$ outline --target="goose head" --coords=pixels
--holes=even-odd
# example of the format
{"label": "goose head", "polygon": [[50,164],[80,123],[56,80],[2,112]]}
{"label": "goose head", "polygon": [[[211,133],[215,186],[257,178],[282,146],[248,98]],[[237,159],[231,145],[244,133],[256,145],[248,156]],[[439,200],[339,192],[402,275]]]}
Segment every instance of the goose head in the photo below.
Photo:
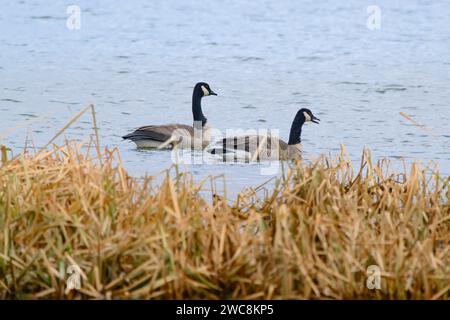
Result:
{"label": "goose head", "polygon": [[305,119],[304,122],[308,122],[309,121],[314,123],[319,124],[320,119],[319,119],[313,115],[313,114],[310,109],[305,108],[303,108],[299,110],[297,114],[302,113]]}
{"label": "goose head", "polygon": [[211,95],[213,95],[217,96],[217,95],[210,87],[206,82],[200,82],[196,84],[194,88],[194,95],[199,95],[197,96],[203,97]]}
{"label": "goose head", "polygon": [[295,117],[291,127],[288,145],[296,145],[300,144],[301,140],[301,133],[302,127],[305,122],[312,122],[318,124],[320,120],[316,117],[313,114],[310,109],[305,108],[301,108],[297,113]]}

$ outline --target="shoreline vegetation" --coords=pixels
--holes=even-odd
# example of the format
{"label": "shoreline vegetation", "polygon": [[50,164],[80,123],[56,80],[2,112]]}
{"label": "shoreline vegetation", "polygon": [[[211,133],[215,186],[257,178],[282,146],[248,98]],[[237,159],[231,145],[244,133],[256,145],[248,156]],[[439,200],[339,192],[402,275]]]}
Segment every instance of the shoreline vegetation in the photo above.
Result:
{"label": "shoreline vegetation", "polygon": [[[356,170],[344,152],[334,158],[322,157],[308,164],[300,161],[289,164],[273,188],[261,195],[249,189],[232,199],[226,199],[226,194],[211,193],[205,197],[204,185],[209,182],[195,183],[189,173],[182,173],[175,167],[169,169],[164,180],[156,184],[153,177],[134,178],[123,167],[118,149],[100,149],[97,134],[85,147],[68,140],[60,146],[52,144],[34,153],[24,153],[12,158],[3,148],[0,172],[0,299],[444,299],[450,299],[450,179],[414,163],[402,172],[392,172],[387,161],[374,162],[366,149],[363,154]],[[80,289],[68,290],[69,269],[75,265],[80,271]],[[380,288],[368,289],[368,283],[374,266],[380,273]]]}

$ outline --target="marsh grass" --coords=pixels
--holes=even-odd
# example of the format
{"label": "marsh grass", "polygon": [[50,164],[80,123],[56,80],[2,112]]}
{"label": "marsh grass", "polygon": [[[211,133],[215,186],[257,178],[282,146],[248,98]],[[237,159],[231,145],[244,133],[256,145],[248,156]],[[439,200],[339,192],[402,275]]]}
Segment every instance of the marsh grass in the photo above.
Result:
{"label": "marsh grass", "polygon": [[[373,163],[369,151],[365,150],[356,170],[343,149],[336,158],[323,157],[308,163],[297,162],[287,165],[273,188],[263,190],[265,185],[247,189],[231,199],[216,191],[219,177],[196,183],[189,173],[180,172],[178,167],[169,168],[162,182],[156,182],[153,177],[134,178],[125,171],[117,148],[101,150],[97,130],[86,145],[68,141],[59,146],[51,143],[85,112],[91,111],[94,129],[96,125],[94,106],[89,106],[78,114],[41,150],[25,152],[13,158],[6,147],[1,147],[0,188],[0,299],[342,299],[450,299],[450,233],[449,178],[414,163],[399,174],[390,169],[387,161]],[[367,268],[375,264],[381,271],[381,289],[367,289]],[[69,266],[77,265],[81,273],[81,289],[67,290]],[[205,196],[208,183],[211,191]]]}
{"label": "marsh grass", "polygon": [[[98,149],[94,139],[87,149],[70,142],[60,146],[53,146],[34,154],[23,154],[3,162],[0,171],[0,298],[5,299],[118,299],[152,298],[181,299],[264,299],[294,298],[309,299],[448,299],[450,287],[449,257],[450,237],[449,179],[436,173],[428,173],[417,164],[411,165],[408,172],[392,173],[385,162],[373,163],[367,150],[362,157],[360,168],[357,172],[343,154],[335,159],[321,158],[308,164],[298,163],[289,166],[272,190],[262,198],[248,191],[231,200],[213,193],[210,198],[200,195],[204,184],[196,184],[188,173],[173,172],[155,186],[152,177],[133,178],[123,169],[118,149],[90,152]],[[82,270],[80,290],[66,291],[67,267],[75,263]],[[375,264],[381,269],[381,290],[369,290],[366,286],[366,268]]]}

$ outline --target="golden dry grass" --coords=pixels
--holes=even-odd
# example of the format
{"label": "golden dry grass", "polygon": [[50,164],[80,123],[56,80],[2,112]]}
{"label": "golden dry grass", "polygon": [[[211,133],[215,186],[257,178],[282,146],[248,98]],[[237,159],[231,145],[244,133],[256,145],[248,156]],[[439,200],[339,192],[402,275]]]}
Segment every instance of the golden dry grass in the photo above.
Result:
{"label": "golden dry grass", "polygon": [[[350,162],[342,156],[332,160],[323,158],[309,164],[299,162],[290,166],[271,192],[261,200],[250,192],[243,193],[231,202],[216,195],[206,199],[201,195],[202,185],[194,183],[189,174],[176,174],[175,178],[169,176],[156,186],[151,177],[137,179],[129,176],[123,167],[117,150],[103,152],[101,163],[89,150],[81,149],[72,142],[31,155],[21,155],[8,162],[5,153],[0,171],[0,298],[5,299],[111,299],[151,298],[162,299],[278,299],[282,298],[323,299],[450,299],[450,229],[449,178],[440,177],[438,173],[427,173],[417,164],[413,164],[408,172],[391,173],[384,162],[373,164],[367,151],[363,156],[360,171],[355,172]],[[77,264],[82,269],[81,290],[66,291],[67,266]],[[369,290],[366,286],[366,268],[375,264],[381,268],[381,290]]]}

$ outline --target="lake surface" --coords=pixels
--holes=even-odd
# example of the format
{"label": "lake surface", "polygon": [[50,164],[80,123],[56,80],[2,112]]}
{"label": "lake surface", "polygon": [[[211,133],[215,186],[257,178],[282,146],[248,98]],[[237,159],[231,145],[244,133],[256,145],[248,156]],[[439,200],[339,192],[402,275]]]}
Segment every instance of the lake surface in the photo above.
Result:
{"label": "lake surface", "polygon": [[[16,155],[24,146],[28,131],[37,147],[42,146],[74,115],[89,103],[95,103],[102,145],[119,147],[126,167],[133,175],[157,174],[171,165],[171,152],[136,150],[134,144],[122,141],[121,136],[142,125],[176,122],[192,124],[191,97],[194,83],[205,80],[220,96],[204,98],[203,109],[212,126],[224,131],[228,128],[254,129],[269,128],[279,129],[281,137],[287,140],[291,123],[297,110],[307,106],[322,120],[320,125],[308,124],[303,128],[302,141],[306,156],[337,154],[341,143],[345,145],[352,158],[358,161],[364,146],[370,147],[375,158],[390,158],[399,166],[403,157],[408,163],[415,159],[435,160],[445,174],[450,174],[450,40],[450,1],[375,1],[381,10],[380,29],[370,30],[366,25],[370,1],[306,1],[288,0],[247,2],[235,0],[211,1],[134,1],[109,2],[94,0],[77,0],[73,2],[81,8],[81,29],[69,30],[66,25],[66,1],[3,1],[0,12],[0,143],[12,147]],[[224,173],[230,190],[236,191],[265,182],[270,176],[260,174],[265,164],[234,164],[212,163],[187,166],[198,179]],[[83,139],[93,132],[90,116],[85,115],[65,133],[65,138]],[[427,126],[429,131],[423,130],[401,116],[400,111],[408,114],[416,121]]]}

